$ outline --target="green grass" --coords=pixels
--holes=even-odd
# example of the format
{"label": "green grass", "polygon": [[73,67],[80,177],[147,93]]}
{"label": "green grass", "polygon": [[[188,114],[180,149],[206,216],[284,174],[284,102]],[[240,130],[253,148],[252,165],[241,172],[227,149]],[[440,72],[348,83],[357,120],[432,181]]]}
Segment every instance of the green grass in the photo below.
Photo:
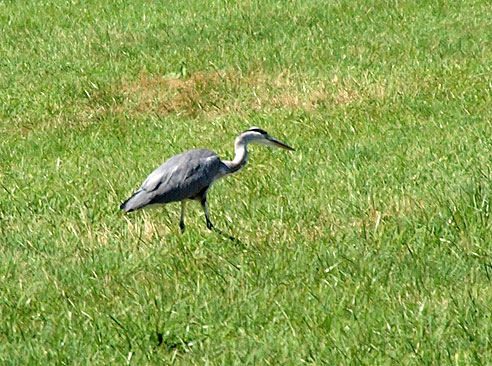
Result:
{"label": "green grass", "polygon": [[[489,1],[204,1],[182,2],[112,1],[0,1],[0,365],[304,365],[483,365],[492,363],[492,231],[491,204],[492,38]],[[210,216],[217,227],[240,240],[236,243],[207,229],[199,204],[189,204],[186,234],[179,233],[179,205],[125,215],[117,208],[156,166],[175,153],[196,147],[211,148],[230,160],[235,136],[255,124],[296,148],[294,153],[252,147],[249,165],[239,174],[216,183],[209,193]]]}

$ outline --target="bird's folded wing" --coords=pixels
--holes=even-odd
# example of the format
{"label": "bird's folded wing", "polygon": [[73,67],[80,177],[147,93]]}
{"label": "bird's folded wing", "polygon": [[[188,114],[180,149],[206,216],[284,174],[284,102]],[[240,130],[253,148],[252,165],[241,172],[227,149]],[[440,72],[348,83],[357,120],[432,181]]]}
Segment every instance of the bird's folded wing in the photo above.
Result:
{"label": "bird's folded wing", "polygon": [[153,196],[152,201],[155,203],[164,203],[181,200],[189,198],[193,198],[212,183],[219,168],[220,164],[220,160],[216,155],[203,157],[185,156],[178,155],[170,159],[149,175],[140,188]]}

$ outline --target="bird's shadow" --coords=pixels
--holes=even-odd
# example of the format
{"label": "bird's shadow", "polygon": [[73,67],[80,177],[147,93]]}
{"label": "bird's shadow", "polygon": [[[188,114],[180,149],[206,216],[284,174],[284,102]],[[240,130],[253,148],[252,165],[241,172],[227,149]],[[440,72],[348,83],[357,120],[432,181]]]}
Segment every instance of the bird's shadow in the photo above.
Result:
{"label": "bird's shadow", "polygon": [[247,245],[237,238],[219,229],[214,226],[211,230],[215,232],[221,236],[229,240],[235,244],[243,247],[247,247]]}

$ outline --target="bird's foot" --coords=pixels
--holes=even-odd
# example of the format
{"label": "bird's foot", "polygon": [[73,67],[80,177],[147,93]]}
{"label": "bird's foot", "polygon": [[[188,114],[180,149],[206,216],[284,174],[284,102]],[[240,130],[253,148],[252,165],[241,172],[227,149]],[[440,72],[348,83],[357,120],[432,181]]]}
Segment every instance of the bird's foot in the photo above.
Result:
{"label": "bird's foot", "polygon": [[180,226],[181,231],[183,234],[185,230],[185,226],[184,222],[180,222],[179,226]]}
{"label": "bird's foot", "polygon": [[213,230],[214,228],[213,224],[209,221],[207,221],[207,227],[209,230]]}

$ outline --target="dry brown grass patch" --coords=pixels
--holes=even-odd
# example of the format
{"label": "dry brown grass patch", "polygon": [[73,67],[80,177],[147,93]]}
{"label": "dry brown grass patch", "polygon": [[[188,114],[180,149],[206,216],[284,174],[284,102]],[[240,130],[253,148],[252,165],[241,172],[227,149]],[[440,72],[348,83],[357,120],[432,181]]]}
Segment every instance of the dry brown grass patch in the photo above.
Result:
{"label": "dry brown grass patch", "polygon": [[122,83],[121,90],[128,107],[146,113],[150,112],[165,116],[170,114],[195,116],[199,114],[222,115],[233,113],[245,113],[251,110],[269,110],[282,108],[311,110],[328,105],[350,104],[362,100],[364,96],[359,87],[354,83],[340,82],[336,77],[328,81],[318,81],[314,83],[310,83],[288,73],[282,73],[272,76],[262,72],[256,72],[245,75],[241,75],[236,72],[219,71],[221,72],[195,72],[185,78],[153,76],[142,73],[137,81]]}

